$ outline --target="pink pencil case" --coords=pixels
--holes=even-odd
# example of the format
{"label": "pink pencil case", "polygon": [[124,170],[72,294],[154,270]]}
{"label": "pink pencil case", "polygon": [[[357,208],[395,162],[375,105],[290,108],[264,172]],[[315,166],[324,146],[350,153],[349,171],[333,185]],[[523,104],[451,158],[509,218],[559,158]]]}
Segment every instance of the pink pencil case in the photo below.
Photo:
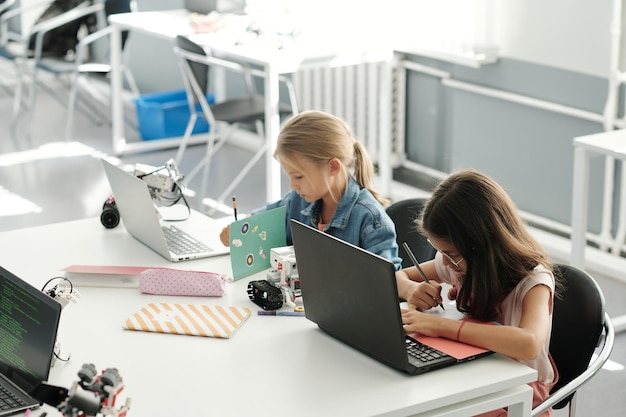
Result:
{"label": "pink pencil case", "polygon": [[142,272],[139,277],[139,289],[142,293],[160,295],[199,296],[210,296],[219,297],[224,294],[227,276],[218,273],[164,268],[151,268]]}

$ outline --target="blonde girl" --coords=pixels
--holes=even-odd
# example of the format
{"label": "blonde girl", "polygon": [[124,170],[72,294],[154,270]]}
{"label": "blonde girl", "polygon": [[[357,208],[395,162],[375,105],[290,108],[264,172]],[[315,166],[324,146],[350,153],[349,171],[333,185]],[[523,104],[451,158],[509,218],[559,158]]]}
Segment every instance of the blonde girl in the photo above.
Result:
{"label": "blonde girl", "polygon": [[[396,269],[401,268],[401,260],[398,256],[395,228],[384,207],[388,202],[373,188],[374,167],[366,150],[360,142],[355,139],[348,125],[341,119],[325,112],[315,111],[305,111],[289,119],[281,130],[274,155],[289,178],[291,190],[279,201],[268,204],[257,212],[283,206],[287,206],[287,243],[292,245],[289,219],[295,219],[390,260],[396,265]],[[220,237],[223,243],[228,246],[229,228],[222,230]]]}

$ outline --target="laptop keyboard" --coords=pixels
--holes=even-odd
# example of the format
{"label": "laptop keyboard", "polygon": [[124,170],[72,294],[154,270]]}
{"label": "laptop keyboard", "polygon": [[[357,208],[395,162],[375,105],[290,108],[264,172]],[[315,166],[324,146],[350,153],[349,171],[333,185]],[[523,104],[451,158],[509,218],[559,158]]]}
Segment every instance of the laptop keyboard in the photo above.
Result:
{"label": "laptop keyboard", "polygon": [[178,255],[182,255],[200,253],[213,251],[209,247],[193,238],[181,230],[173,226],[163,226],[162,228],[169,247],[171,251]]}
{"label": "laptop keyboard", "polygon": [[426,363],[438,360],[444,357],[449,356],[436,349],[429,346],[423,344],[412,338],[408,337],[407,336],[406,341],[407,353],[412,357],[418,360],[423,363]]}
{"label": "laptop keyboard", "polygon": [[0,411],[8,410],[12,409],[16,409],[22,406],[26,406],[26,404],[12,393],[2,386],[0,386]]}

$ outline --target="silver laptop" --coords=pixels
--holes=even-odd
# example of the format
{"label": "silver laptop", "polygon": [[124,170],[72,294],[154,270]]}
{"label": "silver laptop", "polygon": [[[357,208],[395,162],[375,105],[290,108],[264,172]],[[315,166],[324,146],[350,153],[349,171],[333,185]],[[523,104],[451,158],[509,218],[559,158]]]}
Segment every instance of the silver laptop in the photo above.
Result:
{"label": "silver laptop", "polygon": [[200,236],[194,236],[188,231],[182,231],[184,222],[177,222],[182,227],[178,227],[169,222],[162,221],[150,195],[148,185],[142,180],[101,158],[101,160],[107,177],[122,221],[127,231],[135,238],[165,258],[173,262],[195,259],[228,254],[230,249],[221,244],[218,230],[209,234],[204,233]]}
{"label": "silver laptop", "polygon": [[393,368],[415,375],[457,364],[493,353],[484,349],[477,349],[477,353],[459,359],[425,344],[407,335],[403,329],[393,262],[291,219],[291,229],[306,318],[317,324],[320,329],[344,343]]}
{"label": "silver laptop", "polygon": [[41,402],[29,394],[38,386],[48,379],[61,311],[61,304],[0,266],[0,328],[0,407],[0,417],[39,406]]}

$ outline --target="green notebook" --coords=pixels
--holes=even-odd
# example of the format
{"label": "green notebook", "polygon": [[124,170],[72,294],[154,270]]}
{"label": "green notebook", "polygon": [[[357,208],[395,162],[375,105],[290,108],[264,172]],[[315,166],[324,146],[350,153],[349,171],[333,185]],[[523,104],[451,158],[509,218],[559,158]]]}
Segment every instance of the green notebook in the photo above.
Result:
{"label": "green notebook", "polygon": [[233,274],[233,279],[237,280],[250,275],[270,268],[270,249],[277,247],[282,247],[286,245],[286,208],[285,206],[262,212],[234,222],[230,226],[230,255]]}

